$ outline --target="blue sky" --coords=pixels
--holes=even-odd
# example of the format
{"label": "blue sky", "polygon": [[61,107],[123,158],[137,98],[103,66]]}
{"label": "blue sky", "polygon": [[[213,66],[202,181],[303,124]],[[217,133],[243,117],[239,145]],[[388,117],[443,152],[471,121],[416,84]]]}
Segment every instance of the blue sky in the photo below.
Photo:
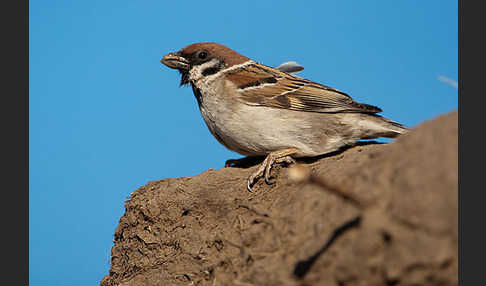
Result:
{"label": "blue sky", "polygon": [[359,102],[377,105],[383,109],[383,115],[411,127],[429,119],[457,108],[458,46],[457,1],[444,0],[414,1],[229,1],[69,1],[39,0],[30,2],[30,135],[29,263],[30,285],[97,285],[110,268],[110,254],[115,228],[124,211],[124,202],[134,190],[150,181],[171,177],[194,176],[210,168],[223,168],[225,160],[242,156],[225,149],[213,138],[202,120],[191,88],[179,88],[179,74],[158,62],[163,55],[198,41],[214,41],[224,44],[261,63],[272,66],[294,59],[306,68],[299,75],[346,92]]}

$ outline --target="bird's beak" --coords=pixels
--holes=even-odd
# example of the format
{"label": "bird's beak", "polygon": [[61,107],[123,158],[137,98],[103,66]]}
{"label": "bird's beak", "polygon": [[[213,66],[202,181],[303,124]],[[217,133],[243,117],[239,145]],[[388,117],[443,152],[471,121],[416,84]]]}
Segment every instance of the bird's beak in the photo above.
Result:
{"label": "bird's beak", "polygon": [[189,62],[177,52],[175,53],[170,53],[166,55],[162,58],[161,63],[165,65],[170,68],[182,70],[189,70]]}

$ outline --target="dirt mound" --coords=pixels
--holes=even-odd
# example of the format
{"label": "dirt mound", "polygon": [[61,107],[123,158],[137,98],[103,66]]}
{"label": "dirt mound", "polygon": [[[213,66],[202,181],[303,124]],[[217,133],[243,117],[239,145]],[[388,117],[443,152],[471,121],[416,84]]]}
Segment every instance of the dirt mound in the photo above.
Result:
{"label": "dirt mound", "polygon": [[390,144],[363,144],[290,168],[276,167],[273,171],[277,184],[270,186],[259,181],[252,193],[246,191],[245,184],[247,178],[257,167],[210,169],[197,176],[154,181],[136,190],[125,204],[126,211],[116,228],[110,273],[101,281],[101,286],[110,285],[458,285],[458,124],[457,111],[423,123]]}

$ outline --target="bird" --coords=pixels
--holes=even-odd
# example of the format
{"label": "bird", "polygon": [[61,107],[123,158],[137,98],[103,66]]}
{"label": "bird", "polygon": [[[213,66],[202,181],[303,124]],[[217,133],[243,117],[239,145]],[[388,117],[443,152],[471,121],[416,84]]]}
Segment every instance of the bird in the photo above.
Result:
{"label": "bird", "polygon": [[247,178],[246,187],[250,192],[256,182],[263,177],[267,184],[271,184],[271,168],[276,164],[294,164],[298,158],[314,157],[337,151],[343,147],[351,145],[362,139],[372,139],[380,137],[394,138],[409,130],[403,125],[377,114],[383,111],[379,107],[357,102],[344,92],[316,82],[295,75],[302,67],[292,61],[288,70],[285,65],[275,68],[261,64],[221,44],[213,42],[199,42],[188,45],[176,52],[170,52],[162,57],[161,63],[170,68],[178,70],[181,76],[180,86],[190,85],[198,104],[200,112],[211,134],[225,147],[246,157],[264,157],[263,163]]}

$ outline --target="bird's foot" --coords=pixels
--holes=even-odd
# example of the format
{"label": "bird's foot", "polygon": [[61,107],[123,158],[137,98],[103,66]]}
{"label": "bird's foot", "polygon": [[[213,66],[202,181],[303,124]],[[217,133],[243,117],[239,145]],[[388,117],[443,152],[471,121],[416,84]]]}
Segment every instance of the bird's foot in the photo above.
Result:
{"label": "bird's foot", "polygon": [[296,148],[287,149],[276,151],[269,154],[267,156],[257,170],[257,171],[250,175],[247,181],[247,190],[251,192],[252,190],[252,186],[257,182],[259,178],[264,177],[265,182],[270,185],[275,183],[270,181],[271,171],[272,166],[276,163],[285,163],[289,165],[295,163],[295,160],[289,155],[299,152],[300,150]]}

